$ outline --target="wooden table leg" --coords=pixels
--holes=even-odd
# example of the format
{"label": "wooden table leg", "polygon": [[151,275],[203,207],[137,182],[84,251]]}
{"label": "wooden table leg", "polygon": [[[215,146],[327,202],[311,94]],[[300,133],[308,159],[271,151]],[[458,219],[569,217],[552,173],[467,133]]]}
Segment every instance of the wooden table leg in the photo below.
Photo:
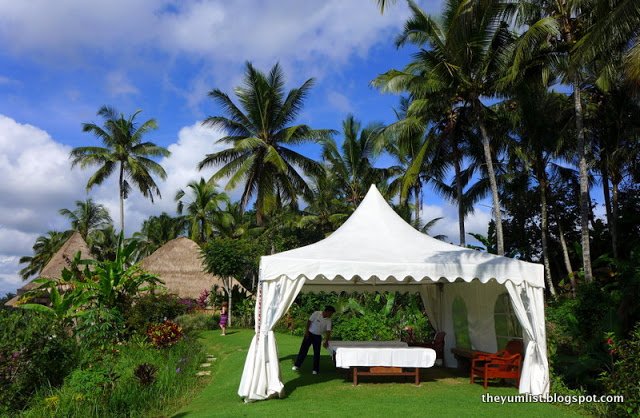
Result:
{"label": "wooden table leg", "polygon": [[358,371],[357,367],[353,367],[353,382],[354,386],[357,386],[358,382]]}
{"label": "wooden table leg", "polygon": [[420,384],[420,375],[419,370],[421,370],[417,367],[413,370],[415,370],[415,383],[418,387]]}

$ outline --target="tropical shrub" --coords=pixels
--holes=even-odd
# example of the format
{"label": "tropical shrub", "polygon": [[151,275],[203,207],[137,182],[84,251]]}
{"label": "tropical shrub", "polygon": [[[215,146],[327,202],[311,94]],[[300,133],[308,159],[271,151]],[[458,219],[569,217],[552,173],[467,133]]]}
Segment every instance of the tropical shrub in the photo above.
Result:
{"label": "tropical shrub", "polygon": [[36,390],[43,385],[59,385],[71,370],[76,362],[78,352],[75,340],[71,338],[63,327],[46,316],[41,314],[23,311],[8,311],[2,310],[0,314],[0,415],[7,414],[11,411],[19,410],[25,405]]}
{"label": "tropical shrub", "polygon": [[77,401],[90,400],[94,402],[104,400],[117,384],[120,376],[114,369],[113,363],[107,361],[91,364],[89,367],[76,369],[65,379],[64,386],[69,391],[74,394],[73,398]]}
{"label": "tropical shrub", "polygon": [[276,324],[274,328],[277,332],[289,333],[293,335],[301,336],[303,335],[310,314],[304,310],[297,304],[293,304],[280,320]]}
{"label": "tropical shrub", "polygon": [[182,305],[185,310],[185,313],[190,313],[198,306],[197,301],[191,298],[180,298],[179,301],[180,305]]}
{"label": "tropical shrub", "polygon": [[610,357],[602,341],[604,335],[613,329],[613,324],[616,315],[613,308],[616,304],[609,293],[604,291],[598,283],[588,284],[584,283],[579,286],[576,298],[564,298],[548,305],[546,311],[550,364],[555,373],[571,388],[584,388],[590,393],[598,393],[602,391],[602,385],[596,377],[610,364]]}
{"label": "tropical shrub", "polygon": [[135,255],[136,242],[123,243],[123,237],[121,232],[119,239],[115,259],[99,261],[91,260],[85,260],[86,265],[93,266],[93,271],[87,274],[87,281],[83,284],[84,292],[91,300],[92,304],[108,308],[115,308],[124,313],[132,304],[132,298],[141,293],[155,289],[161,282],[157,276],[146,272],[138,265],[130,265]]}
{"label": "tropical shrub", "polygon": [[203,289],[199,296],[196,300],[197,306],[203,309],[207,307],[209,303],[209,301],[210,291],[206,289]]}
{"label": "tropical shrub", "polygon": [[336,339],[340,340],[363,341],[387,341],[395,339],[396,336],[389,323],[389,318],[382,313],[376,312],[367,312],[365,315],[342,318],[338,317],[335,322],[332,335]]}
{"label": "tropical shrub", "polygon": [[142,363],[135,368],[133,373],[135,377],[139,382],[142,386],[148,386],[154,383],[156,379],[156,374],[158,370],[158,367],[152,364],[146,363]]}
{"label": "tropical shrub", "polygon": [[234,312],[235,324],[240,327],[249,328],[254,326],[255,308],[255,297],[246,297],[234,305]]}
{"label": "tropical shrub", "polygon": [[[86,262],[80,258],[82,253],[78,252],[71,260],[67,259],[67,266],[63,269],[59,280],[54,280],[43,278],[33,280],[33,283],[40,285],[26,293],[19,299],[19,307],[23,309],[42,313],[65,325],[70,324],[88,302],[90,296],[83,288],[84,281],[83,277],[88,277],[92,273],[85,267],[83,272],[80,267]],[[39,299],[48,301],[47,305],[39,303],[30,303]],[[63,287],[67,289],[63,293],[60,289]]]}
{"label": "tropical shrub", "polygon": [[95,307],[87,310],[78,318],[75,330],[75,334],[81,346],[86,350],[90,351],[95,349],[102,350],[121,341],[124,335],[125,327],[124,319],[119,310],[112,308]]}
{"label": "tropical shrub", "polygon": [[562,298],[557,301],[549,303],[546,312],[550,364],[554,373],[572,388],[583,388],[590,393],[606,393],[602,380],[596,377],[612,368],[612,360],[608,346],[602,342],[605,335],[614,336],[621,340],[631,340],[634,327],[640,320],[640,310],[637,303],[637,296],[640,292],[640,250],[633,250],[628,260],[613,260],[603,255],[593,263],[597,268],[598,280],[591,283],[581,283],[574,298]]}
{"label": "tropical shrub", "polygon": [[153,345],[158,348],[164,348],[172,346],[182,339],[183,335],[183,332],[180,326],[174,322],[167,320],[165,322],[150,325],[147,330],[147,335]]}
{"label": "tropical shrub", "polygon": [[420,296],[416,294],[378,293],[358,294],[338,294],[321,292],[317,294],[303,294],[298,296],[295,302],[275,327],[276,331],[290,333],[294,335],[303,335],[310,313],[314,311],[323,309],[327,304],[335,307],[337,311],[333,318],[333,329],[332,338],[344,340],[393,340],[402,338],[406,327],[412,327],[415,339],[419,341],[427,341],[432,334],[433,330],[424,312]]}
{"label": "tropical shrub", "polygon": [[184,334],[189,336],[195,332],[215,329],[218,327],[219,315],[212,315],[195,313],[193,314],[186,314],[175,318],[175,322],[181,327]]}
{"label": "tropical shrub", "polygon": [[[23,416],[37,418],[48,416],[71,417],[119,417],[142,416],[164,416],[179,405],[183,399],[184,395],[195,387],[199,378],[195,376],[204,357],[204,349],[197,340],[183,340],[167,349],[161,350],[137,344],[123,344],[119,352],[107,355],[77,370],[64,381],[64,385],[58,388],[44,387],[33,400],[29,409],[23,412]],[[152,383],[145,385],[141,383],[139,375],[149,380],[153,368],[157,369]],[[136,372],[140,366],[146,364],[150,368],[142,372]]]}
{"label": "tropical shrub", "polygon": [[180,299],[175,295],[163,293],[159,294],[148,293],[137,297],[134,304],[130,308],[125,311],[124,316],[128,330],[133,333],[146,333],[150,324],[163,322],[165,320],[173,320],[177,317],[186,313],[193,309],[190,299]]}
{"label": "tropical shrub", "polygon": [[638,323],[630,338],[616,343],[614,338],[611,335],[607,340],[609,351],[613,359],[613,367],[611,371],[604,372],[602,378],[606,394],[624,396],[624,403],[611,403],[607,405],[608,407],[607,415],[621,417],[625,416],[634,417],[640,416],[640,363],[638,360],[640,357],[640,323]]}

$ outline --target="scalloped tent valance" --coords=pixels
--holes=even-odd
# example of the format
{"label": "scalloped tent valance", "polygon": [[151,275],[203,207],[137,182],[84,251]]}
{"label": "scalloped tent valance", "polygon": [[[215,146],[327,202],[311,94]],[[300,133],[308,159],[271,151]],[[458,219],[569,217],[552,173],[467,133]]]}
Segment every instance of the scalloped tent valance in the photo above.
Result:
{"label": "scalloped tent valance", "polygon": [[543,266],[510,258],[498,256],[449,244],[435,239],[416,230],[402,219],[389,205],[373,184],[362,203],[345,223],[326,239],[307,246],[268,256],[262,257],[260,265],[260,281],[269,281],[285,276],[293,279],[303,277],[307,279],[305,286],[333,284],[359,278],[359,282],[370,283],[370,279],[379,284],[404,282],[441,281],[453,282],[459,279],[469,282],[476,279],[485,284],[492,279],[503,285],[507,280],[517,285],[525,282],[535,287],[544,288]]}

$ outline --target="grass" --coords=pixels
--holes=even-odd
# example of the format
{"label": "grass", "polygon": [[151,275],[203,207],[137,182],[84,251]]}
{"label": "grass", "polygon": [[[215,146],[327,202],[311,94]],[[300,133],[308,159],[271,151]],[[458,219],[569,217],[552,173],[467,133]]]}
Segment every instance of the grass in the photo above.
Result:
{"label": "grass", "polygon": [[[471,385],[466,377],[446,369],[437,368],[427,369],[421,379],[423,383],[418,387],[409,382],[410,377],[387,378],[383,377],[363,379],[361,384],[354,387],[345,374],[336,370],[324,349],[321,364],[321,375],[311,375],[311,355],[307,359],[300,372],[291,371],[291,366],[300,344],[300,338],[282,334],[277,335],[281,372],[286,394],[285,398],[245,404],[237,394],[239,384],[249,343],[253,334],[253,330],[233,330],[223,337],[216,331],[202,333],[201,339],[207,351],[217,357],[212,369],[212,378],[190,404],[178,411],[173,417],[287,417],[291,416],[370,417],[405,417],[429,415],[450,417],[471,416],[475,417],[510,416],[536,417],[561,416],[584,416],[578,411],[562,405],[550,404],[486,404],[481,402],[481,395],[485,392],[481,384]],[[518,393],[514,387],[494,385],[488,391],[494,395],[514,395]]]}
{"label": "grass", "polygon": [[[77,369],[66,378],[63,387],[43,391],[35,397],[30,408],[20,415],[27,417],[115,417],[166,416],[166,410],[174,410],[189,401],[199,388],[201,380],[195,376],[196,371],[201,370],[200,364],[205,357],[200,344],[185,340],[170,348],[158,350],[148,345],[140,346],[133,344],[122,346],[119,355],[113,357],[97,358],[95,362],[82,369]],[[157,367],[154,382],[146,386],[141,384],[134,375],[134,369],[143,362]]]}

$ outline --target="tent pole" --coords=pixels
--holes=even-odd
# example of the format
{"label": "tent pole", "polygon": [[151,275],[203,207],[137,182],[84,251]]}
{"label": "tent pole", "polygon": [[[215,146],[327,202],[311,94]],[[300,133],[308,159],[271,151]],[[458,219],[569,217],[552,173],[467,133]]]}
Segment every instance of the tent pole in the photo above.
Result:
{"label": "tent pole", "polygon": [[438,290],[438,303],[439,307],[438,324],[438,330],[436,331],[442,331],[443,329],[443,317],[444,313],[443,308],[443,292],[444,284],[442,283],[436,283]]}

